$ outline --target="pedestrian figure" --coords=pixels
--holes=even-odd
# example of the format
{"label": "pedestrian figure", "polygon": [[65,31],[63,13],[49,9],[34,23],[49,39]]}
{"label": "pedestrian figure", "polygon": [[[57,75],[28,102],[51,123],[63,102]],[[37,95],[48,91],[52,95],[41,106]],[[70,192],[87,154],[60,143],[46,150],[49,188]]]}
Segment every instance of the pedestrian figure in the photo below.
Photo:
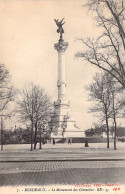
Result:
{"label": "pedestrian figure", "polygon": [[53,145],[55,145],[55,141],[53,137]]}
{"label": "pedestrian figure", "polygon": [[122,139],[122,142],[124,142],[124,136]]}
{"label": "pedestrian figure", "polygon": [[69,138],[68,140],[68,144],[72,145],[71,144],[71,142]]}
{"label": "pedestrian figure", "polygon": [[34,149],[36,149],[37,145],[37,141],[35,141],[34,144]]}
{"label": "pedestrian figure", "polygon": [[89,147],[87,138],[85,141],[85,147]]}

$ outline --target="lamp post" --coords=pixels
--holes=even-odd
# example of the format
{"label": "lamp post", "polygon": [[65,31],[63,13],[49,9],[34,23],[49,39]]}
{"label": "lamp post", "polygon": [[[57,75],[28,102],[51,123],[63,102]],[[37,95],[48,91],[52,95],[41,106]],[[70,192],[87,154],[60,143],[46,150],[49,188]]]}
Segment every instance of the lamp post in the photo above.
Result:
{"label": "lamp post", "polygon": [[0,116],[1,118],[1,151],[3,151],[3,143],[5,142],[3,142],[4,128],[4,122],[3,118],[10,118],[10,115],[1,114]]}
{"label": "lamp post", "polygon": [[43,145],[44,143],[44,135],[45,125],[43,123],[42,128],[43,140]]}
{"label": "lamp post", "polygon": [[3,151],[3,115],[1,115],[1,151]]}
{"label": "lamp post", "polygon": [[64,134],[65,130],[67,127],[67,123],[68,122],[64,121],[62,126],[63,130],[62,134],[63,136],[64,139]]}
{"label": "lamp post", "polygon": [[50,144],[51,142],[51,135],[53,128],[53,126],[52,117],[50,123],[49,121],[50,133]]}
{"label": "lamp post", "polygon": [[3,139],[4,131],[3,130],[4,126],[3,117],[7,117],[7,115],[2,114],[1,116],[0,114],[1,118],[1,151],[3,151]]}
{"label": "lamp post", "polygon": [[33,121],[31,121],[31,152],[33,149]]}
{"label": "lamp post", "polygon": [[40,142],[39,149],[42,149],[41,140],[41,125],[40,127]]}
{"label": "lamp post", "polygon": [[44,135],[45,125],[43,124],[44,125],[40,125],[39,129],[40,135],[40,142],[39,149],[42,149],[42,135],[43,137],[43,144],[44,142]]}

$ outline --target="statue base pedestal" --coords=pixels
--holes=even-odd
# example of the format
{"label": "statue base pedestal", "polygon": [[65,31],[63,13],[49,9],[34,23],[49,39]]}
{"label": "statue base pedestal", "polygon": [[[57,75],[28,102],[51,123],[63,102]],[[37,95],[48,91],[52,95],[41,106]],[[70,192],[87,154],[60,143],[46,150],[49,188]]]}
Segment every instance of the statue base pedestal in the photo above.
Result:
{"label": "statue base pedestal", "polygon": [[70,102],[64,99],[62,100],[57,100],[57,102],[54,102],[54,109],[55,107],[54,115],[52,117],[53,129],[51,134],[51,138],[65,138],[80,137],[85,137],[85,131],[77,127],[75,120],[74,120],[72,115],[71,115],[69,110],[70,106]]}

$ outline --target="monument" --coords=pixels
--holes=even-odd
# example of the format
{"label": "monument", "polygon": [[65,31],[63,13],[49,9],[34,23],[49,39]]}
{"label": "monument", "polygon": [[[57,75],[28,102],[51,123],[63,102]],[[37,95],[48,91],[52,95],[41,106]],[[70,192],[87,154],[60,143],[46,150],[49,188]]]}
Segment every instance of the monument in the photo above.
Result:
{"label": "monument", "polygon": [[66,91],[67,84],[66,86],[65,69],[65,53],[68,46],[68,42],[65,42],[63,39],[62,35],[64,32],[63,26],[65,22],[63,22],[64,18],[60,21],[55,19],[53,20],[55,21],[57,26],[58,26],[57,33],[60,33],[60,37],[58,43],[55,43],[54,46],[58,53],[58,78],[57,82],[58,94],[58,98],[56,102],[54,102],[54,113],[51,119],[51,123],[53,127],[52,126],[51,138],[66,138],[81,137],[85,137],[85,132],[79,128],[77,126],[75,121],[70,113],[70,102],[67,98]]}

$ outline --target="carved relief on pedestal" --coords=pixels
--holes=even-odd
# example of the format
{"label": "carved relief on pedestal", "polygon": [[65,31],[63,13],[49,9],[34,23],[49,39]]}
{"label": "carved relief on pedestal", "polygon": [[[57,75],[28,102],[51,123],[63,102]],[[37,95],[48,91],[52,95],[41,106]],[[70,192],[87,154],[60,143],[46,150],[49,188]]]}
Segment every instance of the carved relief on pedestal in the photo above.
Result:
{"label": "carved relief on pedestal", "polygon": [[66,88],[66,84],[63,80],[61,83],[58,79],[57,83],[57,87],[59,87],[64,84]]}

